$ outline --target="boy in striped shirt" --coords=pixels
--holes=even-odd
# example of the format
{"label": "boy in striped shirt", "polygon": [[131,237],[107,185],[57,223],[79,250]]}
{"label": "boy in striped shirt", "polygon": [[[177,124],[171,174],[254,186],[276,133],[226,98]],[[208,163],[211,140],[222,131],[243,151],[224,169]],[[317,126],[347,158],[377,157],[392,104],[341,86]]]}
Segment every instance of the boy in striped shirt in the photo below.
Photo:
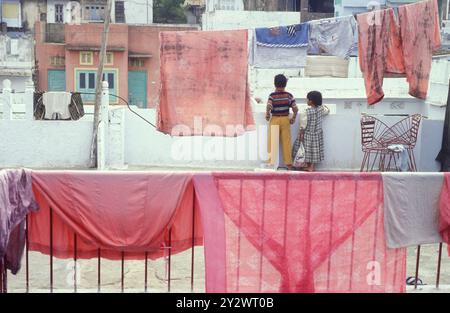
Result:
{"label": "boy in striped shirt", "polygon": [[[292,94],[286,91],[287,79],[283,74],[275,75],[274,82],[276,90],[270,94],[266,110],[266,120],[270,122],[270,127],[268,143],[269,164],[273,166],[273,156],[271,155],[272,147],[272,136],[274,136],[277,130],[281,141],[284,163],[290,170],[292,166],[291,145],[291,136],[290,125],[295,122],[298,110],[295,99]],[[274,147],[276,153],[278,153],[278,147]],[[292,108],[293,114],[291,117],[289,115]]]}

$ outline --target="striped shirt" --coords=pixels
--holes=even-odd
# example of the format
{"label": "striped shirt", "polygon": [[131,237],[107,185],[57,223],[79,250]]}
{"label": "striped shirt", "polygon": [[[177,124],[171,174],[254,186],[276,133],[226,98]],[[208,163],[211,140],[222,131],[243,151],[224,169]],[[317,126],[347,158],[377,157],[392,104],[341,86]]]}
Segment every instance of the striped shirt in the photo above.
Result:
{"label": "striped shirt", "polygon": [[272,108],[271,112],[273,116],[288,116],[289,114],[289,109],[295,107],[296,103],[295,99],[291,93],[283,91],[277,91],[272,93],[271,93],[269,97],[269,102],[273,103],[272,104]]}

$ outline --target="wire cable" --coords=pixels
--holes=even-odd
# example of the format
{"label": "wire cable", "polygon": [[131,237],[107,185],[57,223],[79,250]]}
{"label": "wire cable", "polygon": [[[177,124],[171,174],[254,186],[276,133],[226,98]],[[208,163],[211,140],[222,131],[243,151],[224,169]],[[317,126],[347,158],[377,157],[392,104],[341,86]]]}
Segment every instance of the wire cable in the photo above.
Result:
{"label": "wire cable", "polygon": [[[147,123],[149,124],[156,129],[157,127],[152,123],[135,111],[131,109],[131,107],[128,101],[122,97],[114,94],[109,94],[109,95],[117,98],[121,100],[126,103],[128,109],[133,113],[139,117]],[[96,93],[78,92],[80,94],[92,95],[96,95]]]}

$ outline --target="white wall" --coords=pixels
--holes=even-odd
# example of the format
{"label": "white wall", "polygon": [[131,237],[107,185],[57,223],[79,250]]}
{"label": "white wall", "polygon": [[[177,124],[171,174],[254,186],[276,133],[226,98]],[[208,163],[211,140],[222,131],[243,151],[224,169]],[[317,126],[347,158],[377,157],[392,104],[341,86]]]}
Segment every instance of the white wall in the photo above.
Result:
{"label": "white wall", "polygon": [[211,12],[207,12],[202,15],[202,30],[221,30],[244,29],[263,27],[270,27],[294,24],[300,22],[300,12],[276,12],[254,11],[238,11],[216,10]]}
{"label": "white wall", "polygon": [[92,122],[43,121],[9,120],[0,120],[0,132],[2,136],[0,143],[0,168],[13,167],[65,168],[80,167],[87,167],[89,160],[90,139],[92,135]]}
{"label": "white wall", "polygon": [[78,7],[78,13],[81,18],[81,5],[75,1],[61,0],[47,0],[47,23],[55,23],[55,5],[58,4],[62,4],[64,7],[64,13],[63,22],[66,23],[71,23],[72,21],[72,14],[71,16],[72,5],[74,5]]}
{"label": "white wall", "polygon": [[[367,108],[362,78],[341,79],[337,78],[303,78],[290,78],[288,86],[297,98],[299,104],[303,103],[307,91],[314,89],[322,91],[324,95],[324,103],[333,107],[333,114],[324,119],[325,160],[318,168],[326,170],[358,170],[362,159],[360,140],[360,114],[364,112],[377,115],[389,125],[403,118],[405,114],[420,113],[428,117],[423,120],[415,152],[419,171],[438,171],[439,165],[434,160],[441,147],[443,123],[445,107],[412,98],[406,95],[407,86],[403,79],[386,79],[384,86],[386,97],[380,104]],[[254,105],[254,113],[257,129],[237,138],[209,137],[173,137],[160,133],[126,108],[115,106],[111,107],[108,148],[108,164],[113,167],[160,166],[228,168],[240,169],[257,167],[267,156],[267,123],[264,118],[264,104]],[[89,152],[92,129],[92,116],[87,116],[79,121],[46,121],[0,120],[0,132],[2,136],[0,143],[0,167],[12,167],[16,166],[65,168],[72,167],[87,167],[89,159]],[[434,99],[446,97],[448,88],[444,91],[443,85],[448,78],[448,61],[444,59],[434,60],[431,78],[430,91]],[[254,93],[265,98],[272,89],[273,73],[260,73],[254,84]],[[133,107],[133,109],[155,124],[155,109],[140,109]],[[292,126],[292,138],[297,134],[298,122]],[[382,116],[389,113],[397,116]]]}
{"label": "white wall", "polygon": [[153,23],[153,0],[125,0],[125,20],[127,24],[149,24]]}
{"label": "white wall", "polygon": [[205,0],[206,4],[206,11],[209,12],[216,10],[232,10],[243,11],[244,9],[244,4],[243,0]]}

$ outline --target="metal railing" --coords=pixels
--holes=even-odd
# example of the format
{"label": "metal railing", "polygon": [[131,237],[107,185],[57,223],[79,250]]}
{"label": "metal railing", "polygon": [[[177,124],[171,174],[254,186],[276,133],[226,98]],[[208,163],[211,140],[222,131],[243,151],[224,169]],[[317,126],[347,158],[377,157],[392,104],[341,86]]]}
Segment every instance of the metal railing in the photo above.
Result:
{"label": "metal railing", "polygon": [[[49,259],[49,285],[48,292],[53,293],[55,289],[55,269],[54,262],[55,258],[54,249],[54,228],[53,224],[54,216],[53,208],[50,208],[48,217],[49,221],[49,251],[48,255]],[[164,257],[166,268],[165,279],[167,282],[167,292],[172,292],[172,274],[173,266],[172,261],[173,257],[172,250],[172,229],[168,229],[168,240],[165,246],[161,248],[168,252]],[[28,293],[33,291],[30,287],[30,249],[28,233],[28,227],[29,219],[27,215],[25,235],[26,236],[24,261],[24,269],[25,275],[23,283],[25,292]],[[196,209],[193,205],[192,230],[192,235],[190,259],[190,291],[194,293],[195,273],[195,226]],[[74,233],[74,248],[72,262],[73,260],[73,284],[72,289],[75,293],[79,290],[77,275],[77,264],[80,260],[78,256],[78,249],[79,239],[76,233]],[[0,293],[8,293],[8,273],[5,266],[6,260],[6,256],[4,262],[0,262]],[[97,249],[97,286],[93,286],[98,292],[102,292],[102,249]],[[144,272],[142,292],[148,292],[149,288],[148,270],[149,256],[149,250],[142,253],[144,264]],[[126,290],[125,279],[125,267],[126,251],[120,251],[120,291],[123,292]]]}

